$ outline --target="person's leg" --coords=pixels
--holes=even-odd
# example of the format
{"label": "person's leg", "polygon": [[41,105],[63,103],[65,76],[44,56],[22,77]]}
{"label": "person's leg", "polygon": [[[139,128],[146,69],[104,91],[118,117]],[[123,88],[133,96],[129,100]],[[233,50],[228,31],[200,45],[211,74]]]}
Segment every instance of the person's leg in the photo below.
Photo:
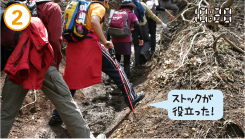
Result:
{"label": "person's leg", "polygon": [[148,27],[148,23],[144,24],[146,25],[141,25],[141,26],[143,37],[144,42],[150,41],[149,32]]}
{"label": "person's leg", "polygon": [[45,73],[45,78],[43,82],[42,88],[41,88],[44,93],[50,100],[53,104],[57,110],[72,138],[89,138],[90,136],[90,131],[88,126],[83,119],[82,114],[79,108],[76,103],[73,99],[71,95],[71,93],[69,89],[61,75],[55,67],[51,66],[50,67]]}
{"label": "person's leg", "polygon": [[134,46],[135,60],[135,66],[141,65],[142,64],[141,61],[140,54],[141,46],[139,46],[139,37],[137,36],[139,36],[137,32],[135,31],[136,30],[132,31],[132,37]]}
{"label": "person's leg", "polygon": [[142,62],[145,63],[147,61],[149,53],[149,50],[151,46],[151,41],[149,37],[148,24],[147,22],[145,25],[141,26],[141,27],[143,34],[143,38],[144,42],[143,46],[141,46],[140,54],[144,61]]}
{"label": "person's leg", "polygon": [[120,54],[116,54],[116,58],[119,63],[120,63],[121,59],[121,55]]}
{"label": "person's leg", "polygon": [[28,90],[25,89],[24,90],[22,85],[20,86],[8,80],[8,75],[5,80],[5,83],[2,91],[2,95],[1,114],[1,138],[8,138],[8,135],[10,131],[16,116],[17,116],[18,112],[22,105],[22,103],[28,91]]}
{"label": "person's leg", "polygon": [[155,52],[156,42],[156,22],[150,19],[151,20],[148,20],[149,33],[151,36],[151,52],[154,53]]}
{"label": "person's leg", "polygon": [[[161,11],[162,18],[162,22],[166,24],[167,24],[168,19],[168,15],[165,11]],[[161,7],[167,9],[168,10],[167,6],[169,5],[169,2],[172,2],[170,0],[168,1],[161,1],[160,4]]]}
{"label": "person's leg", "polygon": [[[168,20],[168,15],[165,11],[161,11],[162,18],[162,22],[166,24],[167,24]],[[166,7],[168,7],[169,4],[170,6],[171,1],[170,0],[168,1],[162,1],[160,2],[160,6],[168,10],[170,10]],[[169,28],[167,27],[164,31],[164,33],[169,33]]]}
{"label": "person's leg", "polygon": [[[130,99],[133,104],[133,106],[144,97],[144,92],[142,92],[139,94],[136,93],[133,88],[131,83],[129,81],[123,69],[118,61],[116,59],[116,63],[115,61],[108,52],[103,48],[102,47],[102,52],[103,56],[102,61],[102,71],[108,75],[116,84],[121,91],[126,103],[129,104],[128,100],[128,96],[129,96]],[[117,66],[118,64],[119,69],[118,71]],[[124,87],[125,84],[126,90]],[[121,77],[120,75],[121,73]],[[124,82],[124,84],[122,83]],[[127,97],[127,93],[128,95]],[[123,79],[123,82],[122,81]]]}
{"label": "person's leg", "polygon": [[168,5],[164,6],[168,9],[173,11],[173,16],[177,16],[179,12],[179,9],[174,3],[170,2],[166,4]]}
{"label": "person's leg", "polygon": [[128,78],[130,78],[130,55],[124,55],[124,70]]}
{"label": "person's leg", "polygon": [[[62,120],[57,110],[55,109],[54,108],[52,116],[49,122],[49,125],[54,126],[60,123],[62,123]],[[73,97],[76,91],[77,90],[70,90],[72,97]]]}

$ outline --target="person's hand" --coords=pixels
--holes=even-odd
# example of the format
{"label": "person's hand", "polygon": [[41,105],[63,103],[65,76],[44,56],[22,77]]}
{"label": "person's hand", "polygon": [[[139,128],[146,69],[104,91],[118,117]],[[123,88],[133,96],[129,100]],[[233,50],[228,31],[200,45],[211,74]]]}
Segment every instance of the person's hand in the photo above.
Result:
{"label": "person's hand", "polygon": [[105,41],[107,42],[103,44],[106,49],[114,48],[114,46],[112,42],[110,41]]}
{"label": "person's hand", "polygon": [[144,41],[143,40],[139,40],[139,46],[143,46]]}
{"label": "person's hand", "polygon": [[161,25],[163,28],[163,29],[167,28],[167,25],[166,24],[162,22]]}
{"label": "person's hand", "polygon": [[173,20],[175,18],[172,14],[170,17],[170,20]]}

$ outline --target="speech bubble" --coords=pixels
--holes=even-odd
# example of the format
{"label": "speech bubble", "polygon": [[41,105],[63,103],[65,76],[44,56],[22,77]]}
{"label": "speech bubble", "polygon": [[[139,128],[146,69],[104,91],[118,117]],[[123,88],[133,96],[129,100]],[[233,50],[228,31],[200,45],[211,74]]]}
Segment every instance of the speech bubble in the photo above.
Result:
{"label": "speech bubble", "polygon": [[175,120],[218,120],[222,118],[223,116],[223,95],[221,91],[217,90],[173,90],[169,92],[168,96],[168,100],[156,103],[150,104],[148,105],[152,106],[165,109],[168,109],[168,115],[170,119]]}

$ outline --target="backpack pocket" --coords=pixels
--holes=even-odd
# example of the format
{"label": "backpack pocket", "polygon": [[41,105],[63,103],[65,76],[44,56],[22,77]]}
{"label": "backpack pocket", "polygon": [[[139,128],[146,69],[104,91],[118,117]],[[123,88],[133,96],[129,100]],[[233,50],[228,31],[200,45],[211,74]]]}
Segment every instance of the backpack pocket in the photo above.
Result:
{"label": "backpack pocket", "polygon": [[109,27],[108,30],[109,35],[115,37],[121,37],[119,38],[125,37],[129,35],[130,35],[130,29],[127,27],[125,27],[122,29],[115,28]]}

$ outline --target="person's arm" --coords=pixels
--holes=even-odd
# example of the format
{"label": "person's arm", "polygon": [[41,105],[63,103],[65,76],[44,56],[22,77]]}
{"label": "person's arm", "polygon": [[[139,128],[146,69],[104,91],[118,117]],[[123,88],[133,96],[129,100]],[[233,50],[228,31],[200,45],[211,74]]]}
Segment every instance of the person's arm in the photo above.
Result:
{"label": "person's arm", "polygon": [[140,38],[139,36],[139,46],[142,46],[143,44],[143,35],[141,27],[138,21],[135,21],[134,23],[134,27],[135,31],[139,34]]}
{"label": "person's arm", "polygon": [[171,20],[173,20],[175,18],[166,8],[165,11],[167,13]]}
{"label": "person's arm", "polygon": [[163,22],[151,11],[145,3],[141,2],[142,6],[146,9],[146,13],[150,16],[150,18],[159,24],[160,24]]}
{"label": "person's arm", "polygon": [[188,0],[182,0],[185,1],[186,3],[190,3],[189,2]]}
{"label": "person's arm", "polygon": [[[91,20],[92,27],[99,38],[102,42],[105,47],[109,49],[110,48],[114,48],[113,44],[112,43],[112,42],[106,40],[106,39],[103,33],[102,29],[100,25],[100,17],[96,15],[92,15]],[[110,45],[107,45],[108,44]]]}
{"label": "person's arm", "polygon": [[41,13],[39,14],[39,18],[44,22],[42,23],[46,23],[46,27],[48,34],[48,39],[53,49],[54,55],[55,56],[52,63],[53,66],[57,67],[57,70],[59,70],[59,66],[58,65],[60,64],[62,57],[61,51],[62,35],[62,17],[61,10],[59,5],[51,2],[48,2],[38,6],[46,5],[39,9],[38,9]]}
{"label": "person's arm", "polygon": [[159,6],[161,5],[157,5],[156,7],[156,11],[165,11],[165,8],[161,7]]}

